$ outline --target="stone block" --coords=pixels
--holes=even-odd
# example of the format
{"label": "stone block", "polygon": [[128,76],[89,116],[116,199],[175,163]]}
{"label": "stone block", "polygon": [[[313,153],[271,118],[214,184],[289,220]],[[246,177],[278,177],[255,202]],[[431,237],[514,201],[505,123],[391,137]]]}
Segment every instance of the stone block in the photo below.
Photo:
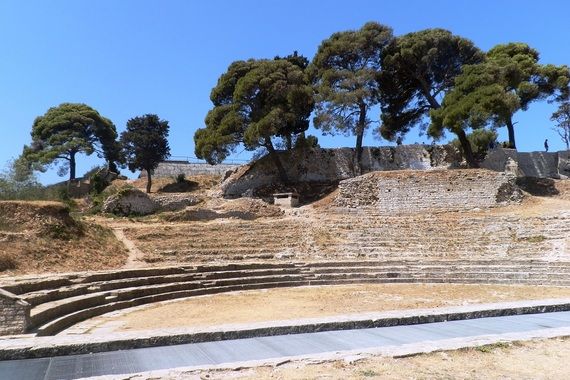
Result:
{"label": "stone block", "polygon": [[339,193],[335,201],[336,206],[353,208],[373,206],[383,213],[412,213],[421,210],[454,210],[490,207],[505,203],[516,202],[522,200],[522,194],[515,183],[515,176],[511,174],[495,172],[487,170],[456,170],[426,171],[402,171],[380,172],[371,173],[339,182]]}
{"label": "stone block", "polygon": [[0,288],[0,335],[16,335],[25,333],[29,325],[31,305],[19,297]]}

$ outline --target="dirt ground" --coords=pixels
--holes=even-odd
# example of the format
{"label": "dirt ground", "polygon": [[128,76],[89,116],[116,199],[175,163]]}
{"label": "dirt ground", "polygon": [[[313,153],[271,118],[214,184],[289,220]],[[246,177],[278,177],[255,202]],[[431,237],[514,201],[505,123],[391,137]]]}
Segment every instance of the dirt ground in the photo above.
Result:
{"label": "dirt ground", "polygon": [[33,273],[58,272],[107,269],[121,267],[127,261],[127,251],[124,247],[113,235],[111,229],[83,220],[72,218],[66,206],[57,202],[42,202],[4,201],[0,204],[0,276]]}
{"label": "dirt ground", "polygon": [[376,312],[392,310],[454,306],[483,303],[570,297],[570,288],[558,287],[492,285],[443,284],[374,284],[372,285],[347,285],[289,288],[247,291],[208,296],[203,296],[177,301],[170,301],[94,318],[88,321],[89,333],[140,330],[183,327],[201,327],[232,323],[242,323],[329,316],[365,312]]}
{"label": "dirt ground", "polygon": [[[319,363],[302,362],[292,362],[277,366],[215,371],[200,371],[174,374],[160,377],[164,379],[270,379],[289,380],[312,379],[333,380],[356,379],[519,379],[568,379],[568,365],[567,361],[570,356],[570,339],[563,338],[525,342],[503,343],[475,348],[426,354],[402,358],[373,357],[351,362],[343,360]],[[134,380],[139,377],[128,377]]]}

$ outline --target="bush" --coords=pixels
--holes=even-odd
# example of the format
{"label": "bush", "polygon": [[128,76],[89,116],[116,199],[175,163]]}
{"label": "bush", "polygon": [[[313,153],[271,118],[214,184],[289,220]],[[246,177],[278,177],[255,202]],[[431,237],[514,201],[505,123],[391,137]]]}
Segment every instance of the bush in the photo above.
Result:
{"label": "bush", "polygon": [[181,173],[176,176],[176,183],[180,184],[185,182],[186,181],[185,174],[183,173]]}
{"label": "bush", "polygon": [[15,260],[12,256],[8,256],[8,255],[4,253],[0,253],[0,272],[8,270],[16,269],[17,265]]}

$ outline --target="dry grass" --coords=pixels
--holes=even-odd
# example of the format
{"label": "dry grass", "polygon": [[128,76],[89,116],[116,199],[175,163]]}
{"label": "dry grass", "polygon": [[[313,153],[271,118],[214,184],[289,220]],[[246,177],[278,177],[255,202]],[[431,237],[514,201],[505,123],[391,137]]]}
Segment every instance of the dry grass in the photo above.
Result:
{"label": "dry grass", "polygon": [[[570,288],[560,287],[448,284],[375,284],[373,285],[348,285],[271,289],[260,291],[247,291],[208,296],[198,297],[146,306],[126,313],[121,316],[99,317],[90,321],[88,325],[101,326],[108,332],[107,322],[121,331],[184,327],[211,326],[230,323],[245,323],[327,316],[366,312],[376,312],[400,309],[410,309],[455,306],[482,303],[551,298],[570,297]],[[170,318],[162,318],[166,314]]]}
{"label": "dry grass", "polygon": [[116,240],[111,230],[96,224],[74,220],[69,214],[69,211],[65,205],[55,202],[0,202],[0,242],[2,249],[0,257],[0,274],[13,274],[94,270],[116,268],[122,266],[126,260],[127,254],[123,245]]}
{"label": "dry grass", "polygon": [[[197,185],[192,190],[192,192],[202,192],[211,189],[219,184],[221,180],[221,176],[215,175],[197,175],[185,177],[187,181],[195,183]],[[166,186],[176,183],[176,177],[158,177],[152,179],[151,193],[156,193]],[[116,184],[124,182],[128,183],[142,191],[146,191],[147,178],[141,178],[140,179],[125,181],[115,181],[112,183]]]}
{"label": "dry grass", "polygon": [[524,342],[506,343],[470,349],[432,353],[402,358],[374,357],[353,361],[338,360],[321,363],[293,362],[275,367],[244,368],[228,371],[196,371],[162,376],[163,379],[187,379],[198,378],[215,380],[220,379],[277,379],[281,380],[314,379],[340,380],[351,379],[389,379],[393,380],[416,379],[563,379],[568,378],[567,358],[570,357],[570,340],[565,338]]}

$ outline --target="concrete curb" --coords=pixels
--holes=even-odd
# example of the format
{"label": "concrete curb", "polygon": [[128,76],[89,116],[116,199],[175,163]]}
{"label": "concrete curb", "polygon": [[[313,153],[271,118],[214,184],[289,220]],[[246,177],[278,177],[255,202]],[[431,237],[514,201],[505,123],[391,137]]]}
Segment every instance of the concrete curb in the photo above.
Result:
{"label": "concrete curb", "polygon": [[192,329],[176,330],[156,330],[97,336],[93,335],[42,337],[0,340],[0,360],[7,360],[48,357],[120,350],[191,343],[280,335],[307,333],[326,331],[395,326],[502,316],[553,312],[570,310],[570,299],[548,299],[544,300],[485,304],[444,308],[404,310],[379,313],[356,314],[330,317],[260,323],[244,325],[227,325],[205,330]]}

